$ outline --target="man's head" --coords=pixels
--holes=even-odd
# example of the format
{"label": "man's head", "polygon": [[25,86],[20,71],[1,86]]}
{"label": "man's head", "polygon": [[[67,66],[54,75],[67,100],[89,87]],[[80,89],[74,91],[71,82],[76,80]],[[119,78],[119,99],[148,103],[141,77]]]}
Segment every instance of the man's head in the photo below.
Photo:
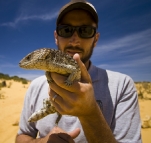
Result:
{"label": "man's head", "polygon": [[97,26],[98,26],[98,20],[99,22],[97,12],[95,8],[91,3],[87,2],[85,1],[87,0],[71,0],[70,2],[63,6],[60,10],[57,20],[56,24],[59,25],[64,15],[69,12],[76,9],[82,9],[86,11],[90,14],[91,18],[93,19]]}
{"label": "man's head", "polygon": [[98,24],[98,16],[96,11],[92,4],[89,3],[85,1],[79,0],[73,0],[61,8],[56,24],[57,24],[57,27],[55,33],[55,37],[56,43],[59,49],[64,52],[69,54],[72,56],[76,53],[78,53],[79,54],[81,59],[85,64],[88,63],[93,51],[94,46],[95,47],[99,37],[99,34],[96,32]]}

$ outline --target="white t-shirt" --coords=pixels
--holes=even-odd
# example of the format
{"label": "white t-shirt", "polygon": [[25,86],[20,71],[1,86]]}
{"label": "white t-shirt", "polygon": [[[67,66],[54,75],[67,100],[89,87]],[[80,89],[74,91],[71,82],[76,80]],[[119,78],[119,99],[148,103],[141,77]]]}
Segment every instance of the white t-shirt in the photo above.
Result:
{"label": "white t-shirt", "polygon": [[[91,64],[91,65],[88,71],[91,77],[92,82],[95,94],[95,97],[106,120],[112,131],[114,136],[119,143],[141,143],[141,126],[139,109],[138,102],[138,98],[135,86],[133,80],[129,76],[116,72],[101,69]],[[49,97],[48,92],[48,84],[45,76],[42,76],[32,81],[30,86],[26,94],[24,104],[23,110],[21,116],[18,134],[24,134],[29,135],[35,138],[39,132],[39,138],[44,137],[51,131],[55,124],[55,121],[57,117],[57,113],[49,115],[38,121],[33,123],[28,123],[28,119],[31,115],[33,113],[43,107],[43,99],[47,98]],[[76,128],[81,128],[81,131],[78,137],[74,139],[76,143],[87,143],[82,127],[78,118],[74,116],[63,115],[58,125],[59,127],[68,132],[73,130]]]}

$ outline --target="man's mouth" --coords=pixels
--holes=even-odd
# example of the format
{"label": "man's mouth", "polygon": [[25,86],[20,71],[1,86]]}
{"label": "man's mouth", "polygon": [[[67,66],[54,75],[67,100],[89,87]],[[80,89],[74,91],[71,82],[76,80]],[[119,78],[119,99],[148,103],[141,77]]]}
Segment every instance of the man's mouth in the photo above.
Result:
{"label": "man's mouth", "polygon": [[82,53],[80,52],[82,51],[70,50],[66,50],[66,53],[70,55],[71,56],[72,56],[77,53],[78,54]]}

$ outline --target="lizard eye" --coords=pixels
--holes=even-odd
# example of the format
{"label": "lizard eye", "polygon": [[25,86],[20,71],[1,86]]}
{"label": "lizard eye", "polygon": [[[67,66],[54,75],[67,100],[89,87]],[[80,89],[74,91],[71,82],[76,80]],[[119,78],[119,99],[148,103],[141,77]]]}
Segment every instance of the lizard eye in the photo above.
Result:
{"label": "lizard eye", "polygon": [[28,60],[32,59],[31,58],[31,55],[29,55],[25,58]]}

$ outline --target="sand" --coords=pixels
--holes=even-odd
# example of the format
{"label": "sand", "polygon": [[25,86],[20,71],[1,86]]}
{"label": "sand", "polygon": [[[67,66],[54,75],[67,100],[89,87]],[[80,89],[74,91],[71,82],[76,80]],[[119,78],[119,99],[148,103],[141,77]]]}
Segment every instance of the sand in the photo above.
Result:
{"label": "sand", "polygon": [[[21,111],[23,106],[23,103],[26,91],[29,85],[29,84],[24,85],[21,82],[7,81],[7,87],[1,89],[0,91],[0,95],[3,95],[1,96],[0,97],[0,143],[14,143],[15,141],[15,137],[17,133],[18,129],[18,124],[20,116]],[[150,115],[151,117],[151,100],[139,100],[141,118],[143,118],[147,115]],[[151,128],[147,128],[149,129],[142,129],[142,135],[143,143],[151,143]],[[1,83],[1,79],[0,81]]]}

